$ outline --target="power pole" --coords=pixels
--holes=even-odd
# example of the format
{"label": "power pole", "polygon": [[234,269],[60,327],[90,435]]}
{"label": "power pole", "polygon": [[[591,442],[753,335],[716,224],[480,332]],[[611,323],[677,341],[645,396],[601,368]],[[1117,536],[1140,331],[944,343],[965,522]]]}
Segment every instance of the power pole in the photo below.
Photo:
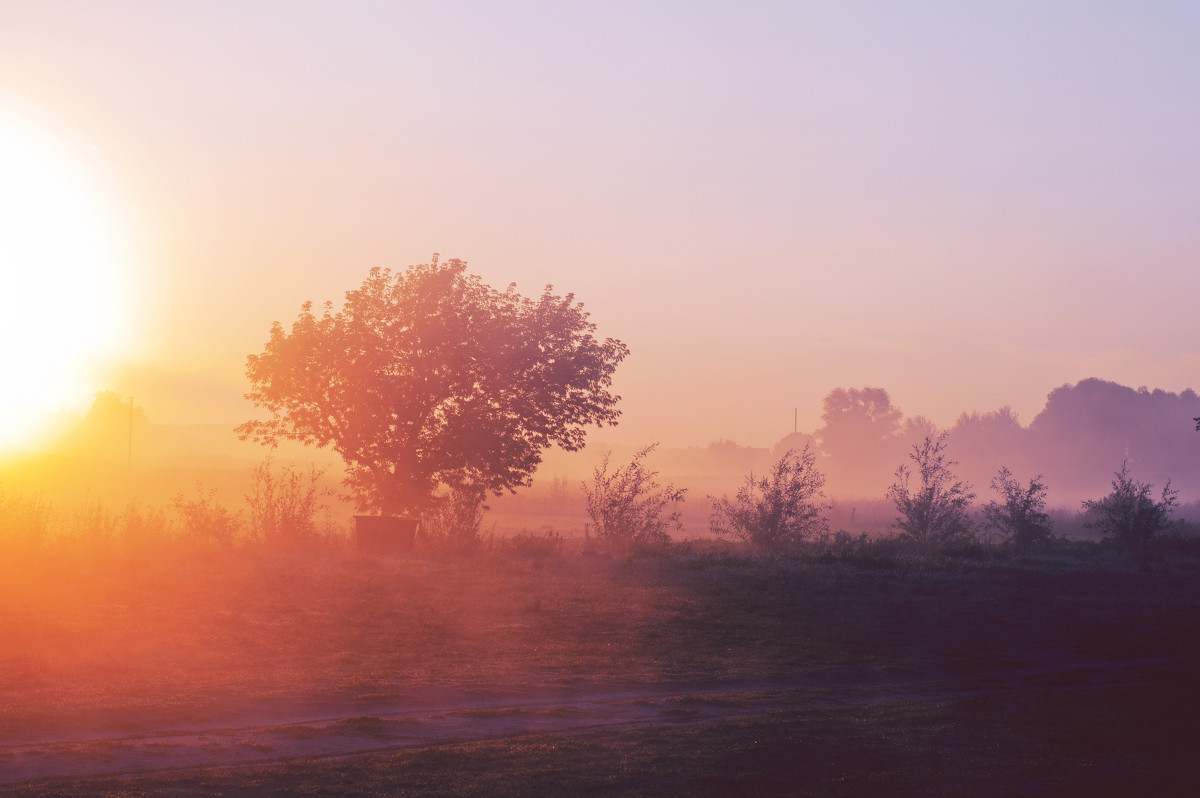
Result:
{"label": "power pole", "polygon": [[129,397],[129,416],[128,439],[128,450],[127,469],[131,474],[132,468],[133,429],[134,411],[133,396]]}

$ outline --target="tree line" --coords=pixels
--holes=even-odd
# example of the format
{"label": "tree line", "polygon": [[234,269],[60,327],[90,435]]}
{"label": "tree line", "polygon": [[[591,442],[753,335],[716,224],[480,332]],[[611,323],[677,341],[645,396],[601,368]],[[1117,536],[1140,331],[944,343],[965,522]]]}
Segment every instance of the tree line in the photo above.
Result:
{"label": "tree line", "polygon": [[[619,339],[603,337],[572,293],[559,295],[548,285],[537,298],[491,288],[457,259],[440,262],[436,253],[430,262],[398,272],[373,268],[360,288],[348,292],[340,311],[327,302],[319,313],[308,302],[290,327],[274,322],[263,353],[248,357],[249,399],[266,414],[237,427],[239,435],[273,447],[281,438],[334,449],[347,464],[346,485],[359,510],[415,517],[434,529],[477,528],[485,497],[529,485],[546,447],[583,448],[587,427],[617,423],[620,397],[612,392],[613,374],[629,350]],[[959,478],[946,452],[947,440],[1016,457],[1024,466],[1050,431],[1075,430],[1074,449],[1090,447],[1096,429],[1075,407],[1090,395],[1131,398],[1110,383],[1086,381],[1051,393],[1046,410],[1024,429],[1008,408],[985,415],[964,415],[950,431],[939,431],[923,416],[905,419],[882,388],[836,389],[825,398],[822,426],[814,436],[794,436],[766,475],[750,475],[734,497],[713,497],[712,530],[772,552],[789,551],[814,534],[828,531],[826,479],[890,480],[885,493],[896,506],[899,535],[925,551],[969,537],[973,525],[968,511],[976,497],[970,481]],[[686,490],[661,484],[645,464],[652,446],[612,471],[606,457],[583,490],[596,537],[617,548],[661,542],[678,523]],[[1133,546],[1161,531],[1177,502],[1169,481],[1156,500],[1149,484],[1133,481],[1125,461],[1104,498],[1083,502],[1102,532]],[[1020,483],[1005,466],[990,481],[999,498],[983,507],[985,521],[1018,546],[1031,546],[1050,537],[1044,475]],[[1134,400],[1191,407],[1200,400],[1190,391],[1180,395],[1134,391]],[[894,464],[907,445],[907,457],[897,468]],[[1107,443],[1090,454],[1109,454]]]}
{"label": "tree line", "polygon": [[[997,497],[983,505],[981,523],[971,513],[977,495],[972,484],[959,478],[947,453],[947,432],[937,432],[912,445],[907,462],[897,466],[886,495],[897,511],[894,523],[898,538],[923,555],[976,541],[977,526],[996,532],[1001,542],[1026,552],[1053,540],[1053,524],[1047,509],[1047,485],[1041,473],[1023,483],[1002,465],[990,483]],[[765,475],[749,474],[735,496],[709,497],[713,504],[710,526],[715,535],[737,539],[763,552],[778,555],[798,553],[811,541],[829,533],[829,504],[824,491],[826,476],[818,467],[813,449],[787,450]],[[685,490],[661,484],[642,461],[650,449],[645,449],[628,464],[609,472],[607,457],[593,475],[592,487],[585,484],[588,513],[597,527],[599,541],[616,550],[667,542],[667,528],[680,528],[678,504],[683,501]],[[1133,479],[1125,462],[1113,475],[1111,491],[1099,499],[1084,500],[1081,508],[1089,515],[1086,525],[1128,551],[1141,550],[1157,534],[1169,528],[1171,516],[1178,503],[1178,492],[1167,482],[1156,498],[1151,484]]]}

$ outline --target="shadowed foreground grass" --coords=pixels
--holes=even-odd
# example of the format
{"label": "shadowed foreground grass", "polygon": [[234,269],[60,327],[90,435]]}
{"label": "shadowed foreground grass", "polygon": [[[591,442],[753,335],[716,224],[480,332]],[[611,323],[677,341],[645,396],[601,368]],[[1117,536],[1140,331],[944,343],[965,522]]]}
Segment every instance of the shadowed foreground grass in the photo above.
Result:
{"label": "shadowed foreground grass", "polygon": [[674,725],[640,723],[412,745],[336,758],[7,783],[18,795],[406,795],[1085,795],[1192,794],[1200,769],[1200,551],[1189,543],[1130,560],[1096,547],[1078,546],[1035,557],[989,554],[924,562],[885,557],[767,560],[704,547],[630,561],[581,555],[368,560],[334,549],[282,556],[265,552],[191,552],[159,557],[91,556],[6,560],[0,595],[0,747],[37,736],[145,734],[185,724],[238,724],[288,712],[313,717],[386,704],[393,713],[440,690],[486,698],[609,689],[737,690],[741,704],[689,724],[685,699]]}
{"label": "shadowed foreground grass", "polygon": [[[14,791],[19,795],[329,795],[495,795],[499,796],[606,795],[831,795],[836,796],[1193,795],[1200,771],[1195,752],[1194,720],[1200,708],[1200,692],[1193,683],[1169,692],[1150,686],[1113,688],[1100,694],[1087,691],[1033,690],[1016,695],[950,698],[819,708],[802,712],[767,712],[724,722],[673,730],[640,729],[572,735],[533,735],[461,743],[327,761],[300,761],[266,767],[183,771],[140,777],[45,782]],[[1160,723],[1174,717],[1180,725]]]}

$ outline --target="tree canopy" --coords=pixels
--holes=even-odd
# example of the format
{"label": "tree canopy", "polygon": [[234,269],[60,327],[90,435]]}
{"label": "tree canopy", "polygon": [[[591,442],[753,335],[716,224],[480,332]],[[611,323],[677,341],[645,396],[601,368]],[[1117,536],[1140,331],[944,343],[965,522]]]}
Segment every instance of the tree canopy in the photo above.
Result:
{"label": "tree canopy", "polygon": [[572,294],[557,296],[549,285],[537,299],[521,296],[512,285],[500,292],[466,271],[466,262],[454,259],[439,264],[436,254],[430,264],[412,266],[403,272],[374,268],[359,289],[347,292],[344,308],[335,313],[330,302],[319,316],[307,302],[290,330],[274,322],[263,354],[249,356],[246,370],[252,388],[246,397],[271,415],[267,420],[251,420],[237,428],[240,436],[270,445],[282,438],[334,449],[347,463],[347,484],[360,508],[388,513],[420,513],[441,489],[485,495],[528,484],[545,448],[555,444],[572,451],[584,446],[587,425],[616,424],[619,398],[610,391],[614,370],[629,351],[620,340],[596,338],[594,325]]}

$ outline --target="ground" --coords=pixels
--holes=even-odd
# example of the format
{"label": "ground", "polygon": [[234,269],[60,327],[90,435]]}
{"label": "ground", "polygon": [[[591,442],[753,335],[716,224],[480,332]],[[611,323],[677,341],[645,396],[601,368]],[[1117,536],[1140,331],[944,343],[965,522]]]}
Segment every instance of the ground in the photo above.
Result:
{"label": "ground", "polygon": [[696,544],[635,558],[500,549],[471,555],[366,558],[335,544],[297,550],[158,548],[13,553],[0,564],[0,790],[20,795],[292,794],[877,795],[1189,794],[1200,776],[1200,553],[1193,544],[1134,557],[1084,543],[1031,557],[978,551],[928,561],[867,554],[772,560],[723,546]]}

